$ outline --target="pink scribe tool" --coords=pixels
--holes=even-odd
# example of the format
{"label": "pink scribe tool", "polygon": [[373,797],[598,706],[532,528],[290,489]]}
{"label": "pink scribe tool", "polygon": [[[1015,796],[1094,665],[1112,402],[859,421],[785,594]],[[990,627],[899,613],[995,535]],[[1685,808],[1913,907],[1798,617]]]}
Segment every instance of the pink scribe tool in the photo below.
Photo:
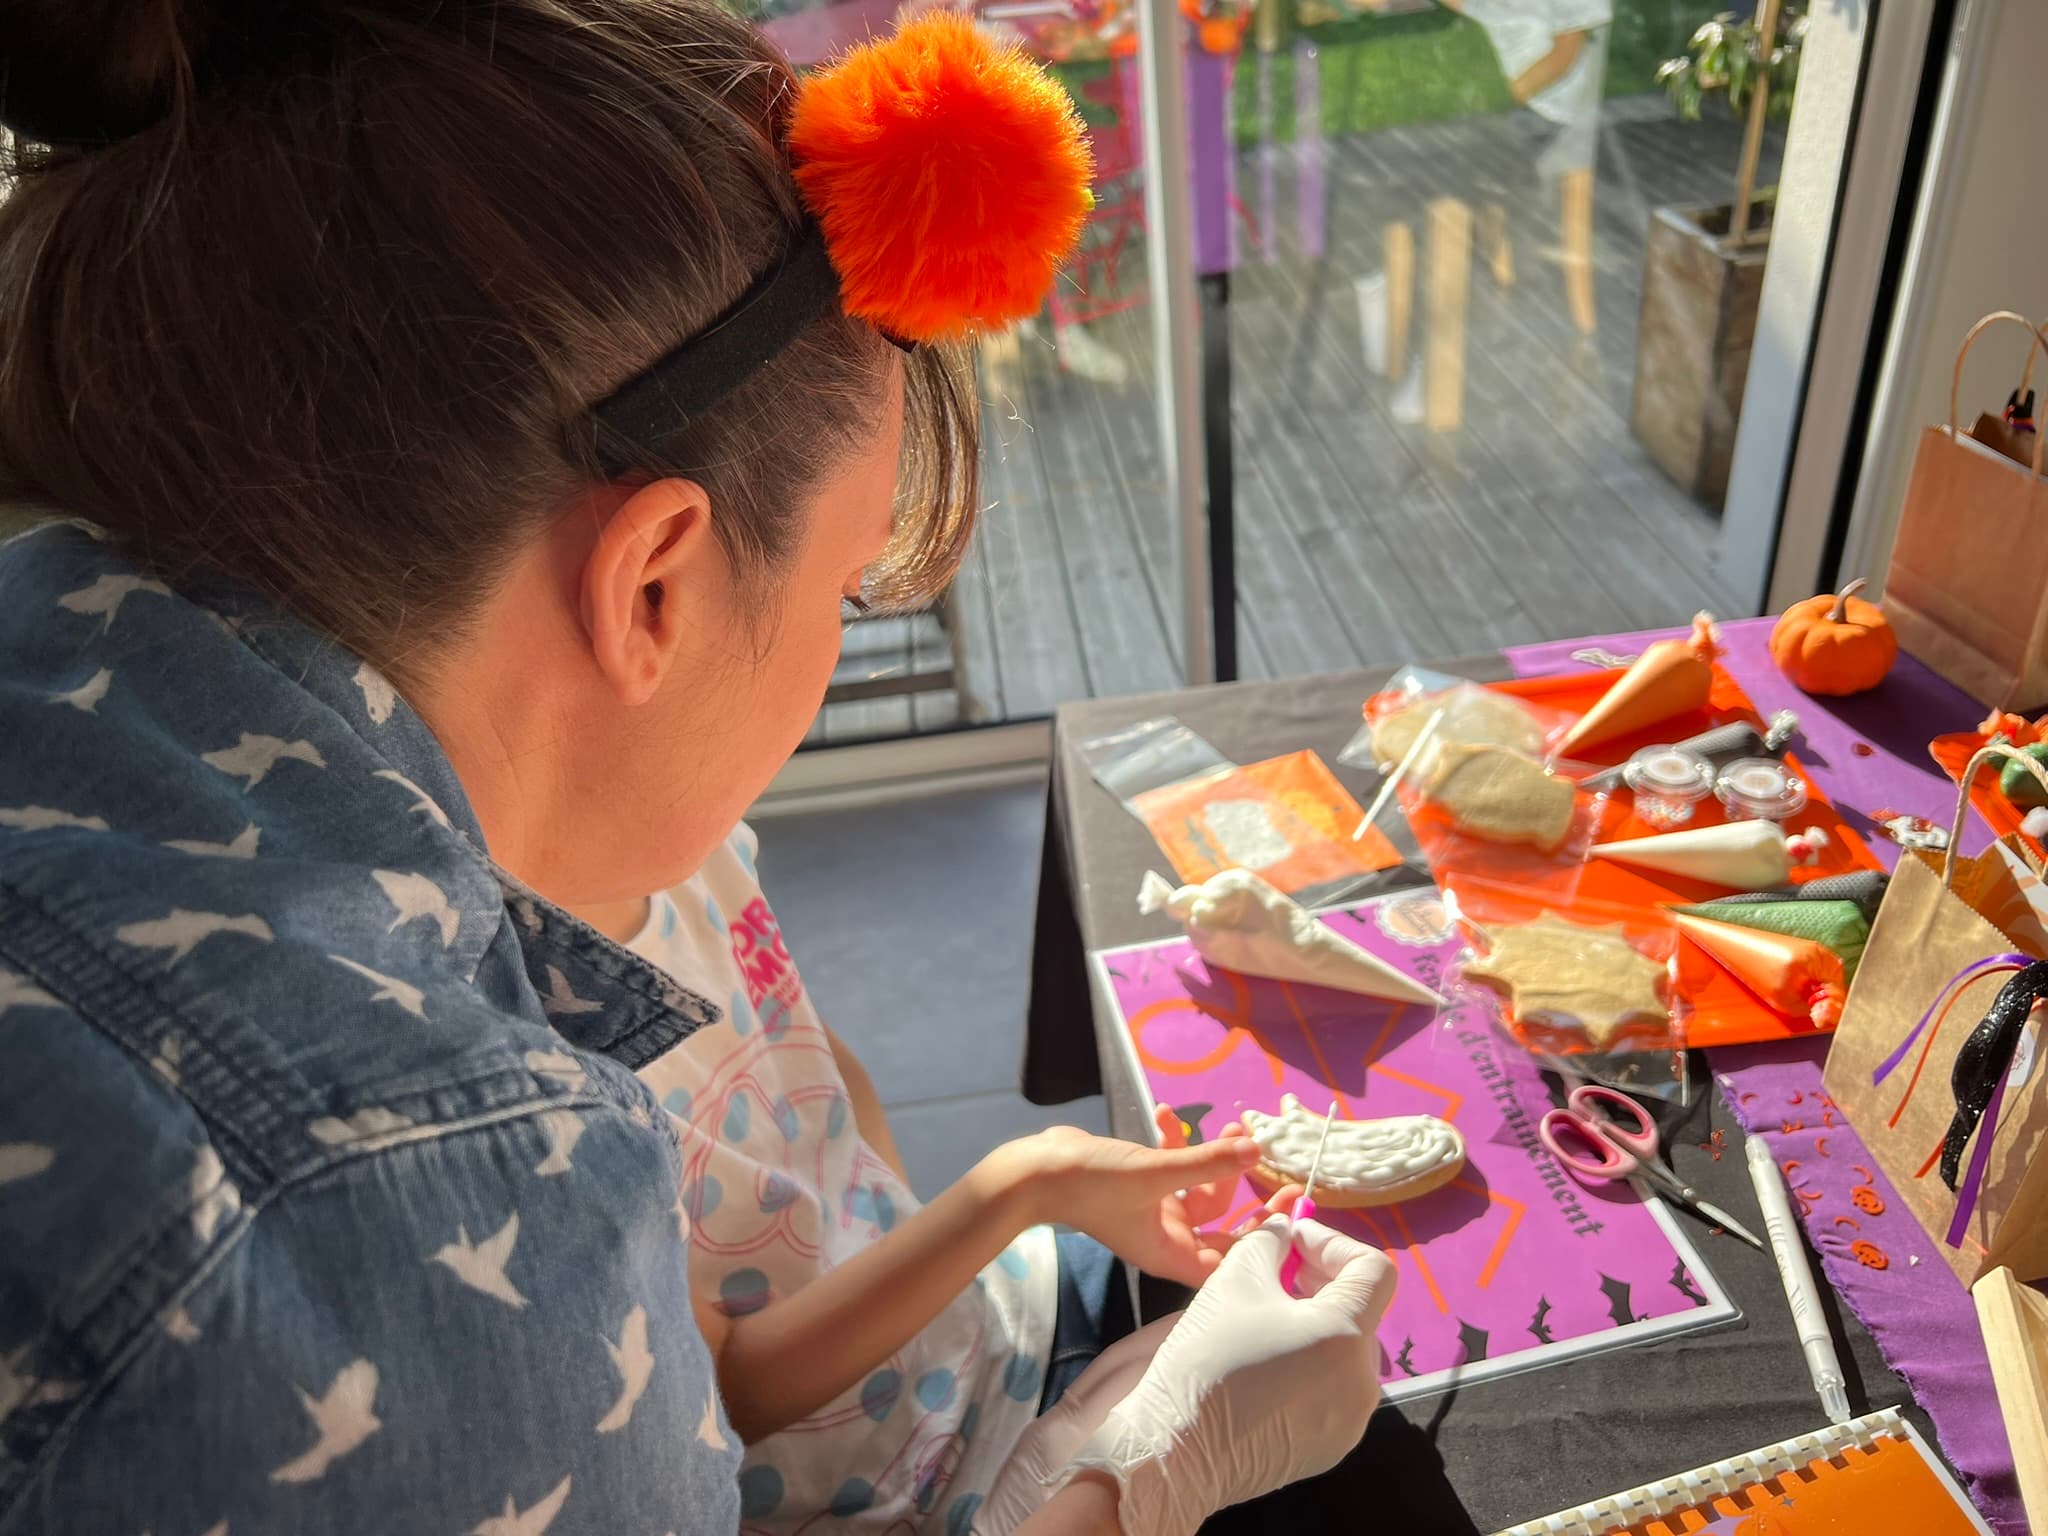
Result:
{"label": "pink scribe tool", "polygon": [[1315,1215],[1316,1207],[1312,1198],[1323,1154],[1339,1105],[1334,1098],[1325,1119],[1325,1125],[1312,1160],[1303,1193],[1294,1203],[1289,1214],[1290,1228],[1290,1246],[1280,1265],[1279,1277],[1283,1290],[1292,1295],[1299,1295],[1297,1284],[1304,1257],[1299,1245],[1291,1239],[1294,1225]]}

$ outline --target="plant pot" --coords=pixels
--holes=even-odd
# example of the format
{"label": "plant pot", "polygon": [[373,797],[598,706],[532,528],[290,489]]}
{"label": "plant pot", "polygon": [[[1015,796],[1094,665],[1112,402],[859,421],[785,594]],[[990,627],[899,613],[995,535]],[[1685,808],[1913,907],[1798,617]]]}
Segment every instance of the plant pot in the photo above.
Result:
{"label": "plant pot", "polygon": [[1710,209],[1658,208],[1653,214],[1647,239],[1631,415],[1632,431],[1658,465],[1677,485],[1717,512],[1724,499],[1753,338],[1768,247],[1768,209],[1753,210],[1751,241],[1738,249],[1726,244],[1732,210],[1724,206]]}

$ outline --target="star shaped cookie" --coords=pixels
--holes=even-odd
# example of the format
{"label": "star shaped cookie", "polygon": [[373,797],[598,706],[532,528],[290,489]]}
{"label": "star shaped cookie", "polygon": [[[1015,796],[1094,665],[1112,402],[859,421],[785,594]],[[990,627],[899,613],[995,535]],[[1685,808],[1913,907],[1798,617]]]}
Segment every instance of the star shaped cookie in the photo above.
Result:
{"label": "star shaped cookie", "polygon": [[1595,1046],[1605,1049],[1632,1024],[1661,1022],[1669,1015],[1659,984],[1667,979],[1667,967],[1649,959],[1628,942],[1621,925],[1578,925],[1547,911],[1534,921],[1479,930],[1487,954],[1464,965],[1464,976],[1491,984],[1507,994],[1517,1022],[1578,1030]]}

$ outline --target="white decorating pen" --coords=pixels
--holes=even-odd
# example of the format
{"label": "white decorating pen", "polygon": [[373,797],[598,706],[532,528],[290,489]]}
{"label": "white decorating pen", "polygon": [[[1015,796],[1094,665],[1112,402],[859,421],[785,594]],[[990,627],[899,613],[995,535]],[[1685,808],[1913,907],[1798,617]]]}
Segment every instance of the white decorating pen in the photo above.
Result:
{"label": "white decorating pen", "polygon": [[1852,1417],[1841,1367],[1804,1251],[1783,1178],[1761,1136],[1750,1136],[1746,1145],[1747,1161],[1797,1333],[1815,1388],[1832,1423],[1847,1423]]}
{"label": "white decorating pen", "polygon": [[1312,1160],[1302,1195],[1294,1202],[1289,1215],[1290,1244],[1280,1268],[1279,1278],[1283,1289],[1291,1295],[1296,1294],[1295,1286],[1305,1258],[1292,1236],[1296,1222],[1314,1217],[1316,1208],[1312,1198],[1322,1157],[1338,1108],[1338,1101],[1333,1099],[1325,1119],[1325,1125]]}
{"label": "white decorating pen", "polygon": [[1399,784],[1411,770],[1425,746],[1430,742],[1443,717],[1443,709],[1433,712],[1406,752],[1383,783],[1374,800],[1354,832],[1353,840],[1362,839],[1376,821]]}

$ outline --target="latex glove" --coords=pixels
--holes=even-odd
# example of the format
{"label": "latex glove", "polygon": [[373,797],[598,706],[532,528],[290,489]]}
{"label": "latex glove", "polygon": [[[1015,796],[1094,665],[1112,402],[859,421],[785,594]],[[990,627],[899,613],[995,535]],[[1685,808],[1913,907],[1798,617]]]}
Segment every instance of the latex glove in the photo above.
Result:
{"label": "latex glove", "polygon": [[1077,1378],[1049,1411],[1035,1419],[1021,1436],[974,1520],[974,1536],[1005,1536],[1060,1489],[1072,1475],[1071,1461],[1101,1426],[1109,1411],[1134,1389],[1181,1314],[1176,1312],[1162,1317],[1107,1347]]}
{"label": "latex glove", "polygon": [[[1395,1292],[1395,1274],[1386,1256],[1312,1221],[1293,1224],[1276,1216],[1234,1244],[1161,1344],[1137,1385],[1111,1407],[1069,1468],[1106,1472],[1119,1484],[1119,1519],[1124,1536],[1191,1536],[1208,1514],[1332,1467],[1357,1444],[1380,1397],[1376,1328]],[[1278,1280],[1291,1235],[1303,1250],[1300,1299],[1288,1295]]]}

